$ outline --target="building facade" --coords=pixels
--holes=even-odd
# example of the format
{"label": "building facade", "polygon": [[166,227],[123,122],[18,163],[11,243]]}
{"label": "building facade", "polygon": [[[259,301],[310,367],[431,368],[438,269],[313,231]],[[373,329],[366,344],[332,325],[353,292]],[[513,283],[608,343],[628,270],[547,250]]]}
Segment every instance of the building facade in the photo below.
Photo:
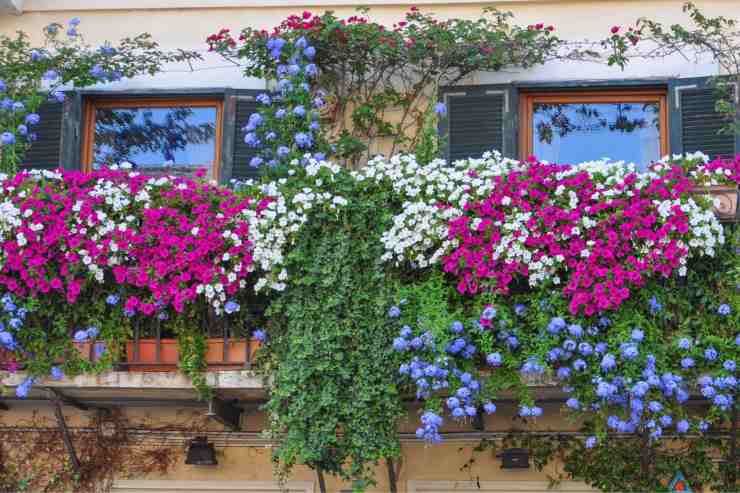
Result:
{"label": "building facade", "polygon": [[[252,152],[243,141],[242,126],[256,107],[255,96],[266,89],[266,81],[245,78],[239,69],[206,49],[205,38],[220,28],[270,28],[295,12],[333,10],[340,16],[354,15],[358,2],[341,0],[316,0],[311,6],[284,0],[0,0],[0,34],[25,31],[39,44],[43,26],[79,16],[88,42],[94,45],[149,31],[164,49],[198,50],[205,59],[194,66],[172,65],[156,76],[124,80],[69,93],[65,103],[48,103],[43,109],[40,139],[27,156],[27,167],[52,169],[59,166],[88,168],[115,155],[115,137],[132,130],[115,118],[126,113],[133,120],[159,117],[176,107],[190,110],[187,123],[208,130],[178,155],[162,146],[125,157],[146,167],[170,162],[209,167],[210,176],[223,183],[252,175],[248,163]],[[716,97],[709,83],[721,70],[711,59],[688,60],[678,55],[628,64],[624,69],[593,63],[557,61],[530,69],[477,74],[460,86],[442,88],[438,97],[447,104],[449,117],[443,126],[449,159],[472,156],[494,148],[511,157],[520,158],[533,154],[550,161],[583,161],[607,156],[643,164],[668,154],[701,151],[711,155],[734,155],[740,152],[740,136],[716,133],[725,122],[715,110]],[[143,370],[134,363],[96,377],[87,376],[36,385],[27,400],[0,398],[0,426],[18,440],[35,428],[60,430],[61,421],[75,434],[98,433],[102,424],[126,433],[126,447],[154,450],[167,449],[172,461],[166,473],[133,468],[113,480],[113,492],[203,491],[256,492],[280,491],[280,484],[273,475],[269,443],[260,435],[267,418],[259,408],[265,397],[264,385],[250,368],[250,346],[227,347],[207,375],[218,399],[204,403],[171,361]],[[562,471],[556,461],[539,472],[533,467],[507,470],[494,452],[474,452],[481,438],[502,436],[514,429],[565,435],[578,432],[579,426],[558,417],[564,394],[545,382],[533,389],[549,407],[544,418],[525,425],[515,419],[515,401],[502,401],[501,411],[483,422],[448,426],[446,444],[429,447],[415,437],[416,408],[412,405],[401,433],[403,459],[394,465],[378,464],[376,491],[425,492],[465,491],[542,493],[551,487],[550,479]],[[625,26],[644,16],[667,24],[687,22],[678,0],[500,0],[494,6],[513,12],[516,24],[551,23],[563,39],[602,39],[612,26]],[[582,108],[600,112],[608,126],[624,117],[642,122],[634,132],[561,132],[543,139],[539,123],[583,117]],[[442,17],[476,18],[489,2],[421,0],[415,4]],[[369,0],[370,18],[390,25],[402,18],[409,6],[386,0]],[[186,465],[191,440],[204,435],[215,448],[217,465]],[[299,466],[285,485],[290,492],[319,492],[319,480],[313,471]],[[707,14],[740,19],[740,3],[736,0],[707,0],[695,2]],[[557,484],[556,492],[595,491],[581,483],[567,481]],[[326,477],[327,491],[351,491],[353,485]],[[12,387],[22,382],[22,375],[6,375],[1,380]],[[157,359],[164,356],[166,341],[156,340]],[[55,412],[57,404],[63,412],[63,421]],[[554,120],[552,107],[561,112]]]}

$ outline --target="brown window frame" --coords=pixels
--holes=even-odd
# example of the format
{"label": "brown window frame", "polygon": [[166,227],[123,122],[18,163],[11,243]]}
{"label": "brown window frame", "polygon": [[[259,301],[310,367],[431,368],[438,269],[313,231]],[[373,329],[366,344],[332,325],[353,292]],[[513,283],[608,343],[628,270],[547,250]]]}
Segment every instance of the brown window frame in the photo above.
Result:
{"label": "brown window frame", "polygon": [[667,94],[667,89],[640,89],[602,90],[590,89],[588,90],[549,92],[523,92],[520,96],[520,118],[519,153],[522,160],[532,155],[534,146],[533,139],[533,106],[537,103],[565,104],[572,103],[641,103],[658,102],[660,106],[660,156],[670,155],[669,136],[669,122]]}
{"label": "brown window frame", "polygon": [[216,107],[216,130],[214,138],[215,145],[214,160],[209,179],[219,180],[221,172],[221,149],[223,137],[224,113],[224,103],[222,98],[186,97],[131,98],[106,98],[90,98],[85,100],[83,108],[83,126],[82,151],[81,159],[83,170],[89,173],[92,169],[96,110],[103,108],[162,108],[180,106],[200,108],[205,107]]}

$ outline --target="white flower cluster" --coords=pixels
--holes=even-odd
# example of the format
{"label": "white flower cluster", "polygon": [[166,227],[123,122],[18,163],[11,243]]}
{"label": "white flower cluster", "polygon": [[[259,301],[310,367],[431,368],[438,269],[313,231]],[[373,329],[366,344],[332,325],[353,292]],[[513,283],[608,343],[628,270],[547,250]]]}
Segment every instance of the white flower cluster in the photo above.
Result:
{"label": "white flower cluster", "polygon": [[305,169],[306,177],[313,181],[313,186],[305,186],[297,190],[288,192],[290,179],[285,178],[264,184],[259,187],[259,192],[262,197],[268,197],[270,201],[263,211],[249,210],[243,212],[250,224],[250,240],[253,246],[253,259],[260,272],[260,277],[256,280],[255,289],[258,292],[266,288],[280,291],[284,290],[289,276],[284,264],[287,251],[294,243],[302,225],[306,223],[312,210],[322,207],[334,210],[347,204],[347,199],[330,191],[333,178],[341,169],[338,165],[311,160]]}

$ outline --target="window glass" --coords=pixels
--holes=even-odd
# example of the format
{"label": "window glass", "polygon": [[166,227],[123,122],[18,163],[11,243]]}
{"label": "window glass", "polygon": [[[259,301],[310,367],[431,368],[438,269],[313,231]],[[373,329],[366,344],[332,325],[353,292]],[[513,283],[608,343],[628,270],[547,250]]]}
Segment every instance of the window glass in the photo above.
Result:
{"label": "window glass", "polygon": [[532,109],[532,151],[537,158],[552,162],[573,164],[603,158],[607,158],[634,163],[642,167],[661,157],[661,111],[659,102],[599,103],[548,103],[534,102]]}
{"label": "window glass", "polygon": [[169,173],[188,173],[198,168],[213,169],[216,158],[218,111],[217,106],[209,107],[176,106],[164,107],[96,107],[94,111],[94,131],[92,151],[92,163],[94,167],[129,162],[136,168],[150,172],[162,171]]}

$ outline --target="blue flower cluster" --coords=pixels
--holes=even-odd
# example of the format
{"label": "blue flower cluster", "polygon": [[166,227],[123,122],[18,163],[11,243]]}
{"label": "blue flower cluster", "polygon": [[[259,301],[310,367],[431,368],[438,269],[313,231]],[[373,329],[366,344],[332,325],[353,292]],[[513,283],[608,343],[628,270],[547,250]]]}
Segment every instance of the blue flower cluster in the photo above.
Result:
{"label": "blue flower cluster", "polygon": [[277,93],[272,95],[264,93],[257,96],[256,100],[260,107],[258,112],[251,114],[247,123],[242,129],[245,133],[244,142],[249,146],[258,150],[258,154],[251,159],[249,165],[256,168],[265,165],[272,167],[297,160],[302,164],[307,164],[309,157],[319,160],[325,159],[320,137],[319,109],[325,105],[323,92],[317,91],[318,96],[313,95],[310,81],[316,80],[318,69],[314,61],[316,49],[310,45],[304,36],[292,43],[274,35],[266,41],[266,48],[276,63]]}
{"label": "blue flower cluster", "polygon": [[[455,356],[460,356],[467,365],[475,366],[474,358],[478,353],[478,349],[471,341],[471,334],[467,334],[464,324],[459,321],[453,321],[449,328],[450,341],[443,347],[436,342],[431,332],[427,331],[416,334],[412,328],[407,325],[401,327],[398,337],[393,340],[394,351],[410,354],[411,360],[400,365],[399,373],[405,378],[414,382],[417,399],[430,399],[434,392],[442,391],[449,395],[445,402],[445,406],[454,420],[458,421],[477,416],[481,409],[487,414],[496,412],[496,405],[481,395],[482,386],[480,381],[474,377],[472,373],[458,367]],[[437,442],[441,440],[438,430],[443,423],[443,415],[427,411],[422,418],[422,426],[416,432],[417,436],[431,442]],[[401,315],[401,310],[397,305],[389,310],[388,316],[394,320]],[[475,324],[473,331],[481,331],[480,324]],[[489,311],[486,315],[496,316]]]}

